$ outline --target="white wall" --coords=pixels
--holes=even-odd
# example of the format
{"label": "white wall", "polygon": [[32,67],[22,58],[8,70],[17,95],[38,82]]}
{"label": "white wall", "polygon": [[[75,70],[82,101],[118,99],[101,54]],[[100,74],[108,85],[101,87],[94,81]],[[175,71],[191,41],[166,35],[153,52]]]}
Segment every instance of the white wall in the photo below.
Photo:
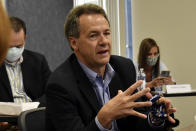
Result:
{"label": "white wall", "polygon": [[[172,73],[177,83],[190,83],[193,89],[196,89],[196,54],[196,0],[132,0],[133,26],[133,45],[134,59],[137,59],[138,48],[140,44],[141,40],[147,37],[151,37],[155,39],[160,47],[161,53],[161,59],[168,67]],[[185,104],[192,99],[196,100],[195,98],[190,97],[188,98],[172,98],[172,99],[179,110],[176,114],[181,121],[180,127],[184,127],[193,122],[193,116],[196,110],[196,101],[192,101],[192,104]]]}
{"label": "white wall", "polygon": [[132,0],[133,12],[133,38],[134,54],[134,58],[137,58],[138,48],[141,40],[147,37],[151,37],[155,39],[160,47],[161,51],[161,58],[171,71],[177,83],[191,83],[192,87],[196,89],[196,76],[195,78],[196,70],[196,62],[194,58],[196,57],[196,0]]}

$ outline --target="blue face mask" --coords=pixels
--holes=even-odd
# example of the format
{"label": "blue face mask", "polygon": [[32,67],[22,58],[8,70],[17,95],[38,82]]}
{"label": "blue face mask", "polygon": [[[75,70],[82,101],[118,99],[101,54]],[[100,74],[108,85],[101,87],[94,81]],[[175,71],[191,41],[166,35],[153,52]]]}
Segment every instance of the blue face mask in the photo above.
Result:
{"label": "blue face mask", "polygon": [[24,46],[21,48],[13,47],[8,49],[7,55],[6,58],[9,62],[15,62],[16,61],[21,57],[24,50]]}
{"label": "blue face mask", "polygon": [[146,61],[149,66],[154,66],[156,64],[159,57],[159,54],[155,55],[157,56],[151,57],[150,56],[146,58],[148,59]]}

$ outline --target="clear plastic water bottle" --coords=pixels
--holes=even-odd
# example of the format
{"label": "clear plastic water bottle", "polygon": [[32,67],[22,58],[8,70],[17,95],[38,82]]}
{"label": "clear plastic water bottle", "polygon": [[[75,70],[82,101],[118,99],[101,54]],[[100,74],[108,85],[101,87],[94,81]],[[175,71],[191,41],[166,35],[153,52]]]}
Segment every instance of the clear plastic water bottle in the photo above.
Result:
{"label": "clear plastic water bottle", "polygon": [[138,90],[142,90],[145,89],[146,85],[146,76],[144,72],[144,69],[142,68],[141,67],[138,73],[138,80],[142,80],[143,81],[142,85],[138,88]]}
{"label": "clear plastic water bottle", "polygon": [[154,87],[156,93],[161,94],[163,94],[163,87],[161,86],[156,86],[158,87]]}

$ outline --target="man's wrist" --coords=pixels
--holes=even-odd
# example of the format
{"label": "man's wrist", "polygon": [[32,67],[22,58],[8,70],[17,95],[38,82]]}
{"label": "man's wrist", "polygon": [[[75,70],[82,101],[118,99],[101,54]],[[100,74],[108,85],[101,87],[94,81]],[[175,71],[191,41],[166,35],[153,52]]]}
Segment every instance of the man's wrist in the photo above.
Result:
{"label": "man's wrist", "polygon": [[111,128],[109,129],[104,128],[100,123],[97,116],[96,115],[95,122],[96,124],[100,130],[101,131],[111,131]]}
{"label": "man's wrist", "polygon": [[101,112],[99,112],[96,117],[97,117],[98,122],[105,128],[107,129],[111,129],[112,124],[112,120],[110,120],[108,116],[107,118],[106,115]]}

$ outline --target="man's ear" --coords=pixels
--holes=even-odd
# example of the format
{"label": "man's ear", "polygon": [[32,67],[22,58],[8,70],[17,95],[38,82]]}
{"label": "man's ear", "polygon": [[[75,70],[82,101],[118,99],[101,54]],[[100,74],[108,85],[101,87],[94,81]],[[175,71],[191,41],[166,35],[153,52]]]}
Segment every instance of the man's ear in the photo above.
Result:
{"label": "man's ear", "polygon": [[71,48],[75,51],[78,50],[78,46],[77,39],[74,37],[69,37],[69,40]]}
{"label": "man's ear", "polygon": [[27,35],[24,35],[24,41],[26,44]]}
{"label": "man's ear", "polygon": [[24,35],[24,39],[26,42],[27,35]]}

